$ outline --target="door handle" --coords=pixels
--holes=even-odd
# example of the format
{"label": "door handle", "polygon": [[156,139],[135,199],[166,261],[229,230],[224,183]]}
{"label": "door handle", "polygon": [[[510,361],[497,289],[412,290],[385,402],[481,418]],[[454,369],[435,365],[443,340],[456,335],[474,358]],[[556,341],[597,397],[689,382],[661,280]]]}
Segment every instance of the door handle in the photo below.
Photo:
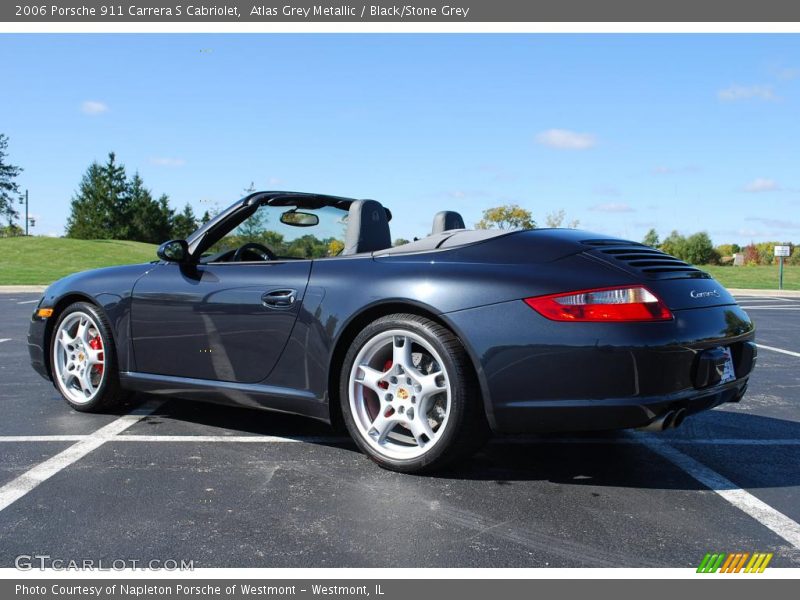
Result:
{"label": "door handle", "polygon": [[264,305],[270,308],[283,309],[291,308],[294,304],[297,298],[297,291],[293,289],[282,289],[278,290],[274,290],[263,294],[261,298]]}

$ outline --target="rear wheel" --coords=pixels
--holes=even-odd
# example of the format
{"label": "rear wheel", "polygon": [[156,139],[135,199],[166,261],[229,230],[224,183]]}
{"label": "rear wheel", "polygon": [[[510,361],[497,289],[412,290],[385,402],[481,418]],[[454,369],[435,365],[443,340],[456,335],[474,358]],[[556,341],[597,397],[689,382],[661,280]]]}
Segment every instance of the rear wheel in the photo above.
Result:
{"label": "rear wheel", "polygon": [[126,395],[120,388],[111,331],[105,319],[95,306],[84,302],[78,302],[67,307],[59,317],[51,339],[51,367],[54,385],[72,408],[84,412],[101,412],[114,408],[124,400]]}
{"label": "rear wheel", "polygon": [[465,350],[456,336],[451,331],[428,319],[416,315],[397,314],[378,319],[365,328],[355,339],[345,358],[341,376],[340,395],[343,413],[348,430],[361,449],[382,467],[404,472],[417,472],[434,470],[470,453],[483,444],[488,430],[483,414],[478,391]]}

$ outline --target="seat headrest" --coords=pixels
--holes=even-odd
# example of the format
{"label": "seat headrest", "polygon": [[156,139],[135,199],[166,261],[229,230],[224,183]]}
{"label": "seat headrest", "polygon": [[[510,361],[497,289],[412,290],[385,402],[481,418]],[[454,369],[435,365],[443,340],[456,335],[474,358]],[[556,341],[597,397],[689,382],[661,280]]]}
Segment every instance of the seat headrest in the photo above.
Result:
{"label": "seat headrest", "polygon": [[462,217],[459,213],[452,211],[441,211],[435,215],[432,230],[432,234],[443,233],[441,232],[459,229],[465,229],[464,221]]}
{"label": "seat headrest", "polygon": [[370,252],[391,248],[391,237],[385,208],[378,202],[374,200],[355,200],[350,204],[346,233],[345,246],[341,254],[348,255]]}

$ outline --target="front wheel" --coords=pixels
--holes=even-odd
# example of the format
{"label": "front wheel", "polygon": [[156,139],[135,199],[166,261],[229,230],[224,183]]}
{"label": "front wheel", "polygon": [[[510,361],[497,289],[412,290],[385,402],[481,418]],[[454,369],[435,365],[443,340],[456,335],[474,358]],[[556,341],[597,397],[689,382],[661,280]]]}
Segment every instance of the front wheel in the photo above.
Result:
{"label": "front wheel", "polygon": [[345,422],[351,435],[362,450],[382,467],[401,472],[418,472],[435,470],[458,458],[468,455],[483,444],[488,430],[481,406],[477,383],[464,348],[456,336],[440,324],[416,315],[396,314],[378,319],[365,328],[354,340],[345,358],[341,375],[340,396]]}
{"label": "front wheel", "polygon": [[51,371],[54,385],[71,407],[82,412],[100,412],[112,409],[121,403],[126,395],[120,388],[110,327],[104,317],[95,306],[85,302],[79,302],[69,306],[60,314],[51,339]]}

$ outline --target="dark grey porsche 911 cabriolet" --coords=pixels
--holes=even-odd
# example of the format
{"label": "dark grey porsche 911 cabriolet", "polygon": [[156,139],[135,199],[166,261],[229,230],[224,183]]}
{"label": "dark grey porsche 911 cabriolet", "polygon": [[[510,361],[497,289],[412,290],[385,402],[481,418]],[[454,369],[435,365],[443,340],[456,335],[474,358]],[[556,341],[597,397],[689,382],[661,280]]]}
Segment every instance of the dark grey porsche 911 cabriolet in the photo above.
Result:
{"label": "dark grey porsche 911 cabriolet", "polygon": [[381,466],[404,472],[430,471],[477,449],[491,432],[549,432],[646,427],[654,430],[678,426],[687,415],[742,399],[755,361],[754,326],[721,284],[699,269],[644,245],[578,230],[467,230],[457,212],[438,213],[429,236],[392,248],[389,225],[392,214],[377,201],[290,192],[256,192],[235,203],[186,239],[165,242],[154,263],[101,269],[68,276],[47,288],[32,317],[28,341],[33,367],[53,384],[73,408],[80,411],[106,411],[135,391],[295,413],[334,423],[343,421],[358,446]]}

